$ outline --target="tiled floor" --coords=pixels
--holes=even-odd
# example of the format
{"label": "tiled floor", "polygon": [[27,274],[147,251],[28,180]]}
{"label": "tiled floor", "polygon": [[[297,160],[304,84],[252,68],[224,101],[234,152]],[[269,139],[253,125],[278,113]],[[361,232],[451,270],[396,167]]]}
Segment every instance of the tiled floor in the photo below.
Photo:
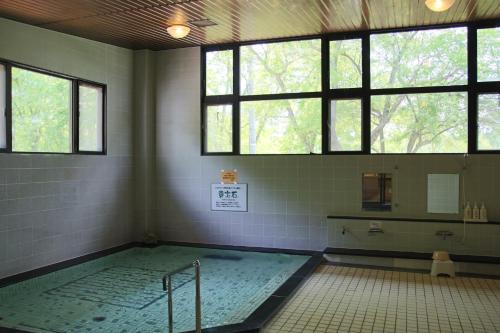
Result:
{"label": "tiled floor", "polygon": [[500,280],[457,277],[453,279],[444,277],[432,278],[429,274],[322,265],[308,280],[264,329],[265,333],[287,332],[427,332],[500,332]]}

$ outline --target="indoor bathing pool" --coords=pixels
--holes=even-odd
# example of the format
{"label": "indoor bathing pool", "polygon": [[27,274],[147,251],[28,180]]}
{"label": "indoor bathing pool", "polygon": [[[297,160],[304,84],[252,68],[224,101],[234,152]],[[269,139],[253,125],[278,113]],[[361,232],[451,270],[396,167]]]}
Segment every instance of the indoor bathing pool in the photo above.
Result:
{"label": "indoor bathing pool", "polygon": [[[270,296],[311,257],[303,255],[297,255],[226,250],[165,245],[152,248],[136,247],[34,278],[0,288],[0,327],[13,328],[30,332],[101,332],[105,333],[124,332],[168,332],[167,298],[162,286],[162,275],[197,259],[201,261],[201,282],[202,328],[241,323]],[[174,332],[193,330],[195,325],[194,269],[190,268],[174,276],[172,281]]]}

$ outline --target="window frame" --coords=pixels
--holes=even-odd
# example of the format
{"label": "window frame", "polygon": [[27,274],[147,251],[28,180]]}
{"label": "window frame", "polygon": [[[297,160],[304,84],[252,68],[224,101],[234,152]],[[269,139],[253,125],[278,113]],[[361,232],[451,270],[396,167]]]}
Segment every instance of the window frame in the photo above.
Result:
{"label": "window frame", "polygon": [[[460,155],[464,153],[371,153],[371,97],[381,95],[462,92],[467,93],[467,150],[467,154],[500,154],[500,150],[478,150],[478,95],[485,93],[500,93],[500,81],[477,82],[477,30],[488,28],[500,28],[500,19],[473,22],[431,25],[402,28],[370,30],[350,32],[333,33],[300,37],[280,38],[246,42],[201,46],[201,155],[244,155],[267,156],[290,155],[310,155],[308,154],[240,154],[240,102],[247,101],[301,98],[322,98],[321,132],[322,136],[322,155]],[[387,88],[371,88],[370,53],[370,36],[378,34],[456,28],[467,28],[467,84],[415,87]],[[321,91],[317,92],[240,96],[240,67],[239,54],[240,46],[307,40],[321,39]],[[330,151],[329,115],[330,101],[339,99],[360,99],[362,104],[361,125],[362,143],[360,151]],[[362,86],[358,88],[348,88],[330,89],[330,58],[329,45],[332,40],[361,39]],[[233,153],[218,153],[205,151],[205,120],[204,115],[206,106],[213,104],[233,104]],[[206,96],[206,52],[219,51],[233,49],[233,94],[221,96]]]}
{"label": "window frame", "polygon": [[479,29],[496,28],[500,29],[500,20],[489,22],[483,24],[479,23],[475,24],[472,32],[469,28],[468,38],[473,40],[473,48],[469,48],[469,59],[473,59],[472,64],[469,60],[469,70],[471,65],[474,68],[473,77],[469,76],[469,80],[468,84],[470,89],[469,94],[469,99],[474,102],[469,107],[469,136],[472,136],[473,145],[469,142],[469,149],[472,149],[472,153],[477,154],[500,154],[500,149],[495,149],[487,150],[479,149],[478,140],[479,114],[478,110],[479,98],[480,94],[493,94],[495,93],[500,94],[500,81],[478,81],[477,76],[477,33]]}
{"label": "window frame", "polygon": [[[6,129],[7,149],[0,149],[0,153],[17,154],[54,155],[107,155],[107,85],[99,82],[83,79],[57,72],[5,59],[0,58],[0,64],[5,66],[6,76]],[[71,89],[71,102],[70,115],[71,119],[70,134],[70,141],[71,152],[36,152],[12,151],[12,144],[12,68],[17,68],[70,81]],[[102,151],[83,151],[79,149],[78,140],[79,142],[79,90],[80,82],[89,85],[101,88],[103,92],[102,127]]]}
{"label": "window frame", "polygon": [[10,95],[11,87],[11,67],[9,63],[1,59],[0,60],[0,65],[4,66],[5,74],[5,115],[4,113],[5,121],[5,128],[6,148],[0,148],[0,153],[5,153],[11,151],[11,123],[12,125],[11,118],[11,93]]}
{"label": "window frame", "polygon": [[[74,108],[73,125],[74,136],[73,141],[73,151],[78,154],[87,155],[94,155],[99,154],[106,155],[107,139],[107,134],[106,130],[107,126],[106,108],[107,102],[107,86],[105,85],[82,79],[77,79],[73,81],[73,110]],[[79,95],[80,87],[82,84],[98,88],[102,90],[102,117],[101,121],[102,129],[101,127],[102,143],[102,151],[95,151],[81,150],[79,146],[79,138],[80,124],[79,122],[80,112]]]}

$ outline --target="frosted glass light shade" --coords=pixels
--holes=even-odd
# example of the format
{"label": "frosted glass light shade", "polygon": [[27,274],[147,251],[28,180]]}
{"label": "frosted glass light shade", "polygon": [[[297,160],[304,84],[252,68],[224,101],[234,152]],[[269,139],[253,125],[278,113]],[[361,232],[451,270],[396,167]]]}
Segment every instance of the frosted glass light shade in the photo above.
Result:
{"label": "frosted glass light shade", "polygon": [[167,28],[167,32],[173,37],[178,39],[181,38],[182,38],[188,35],[190,31],[190,29],[188,26],[179,24],[175,24],[175,25],[170,26]]}
{"label": "frosted glass light shade", "polygon": [[455,0],[425,0],[425,5],[431,10],[436,12],[440,12],[448,10],[453,4],[454,4]]}

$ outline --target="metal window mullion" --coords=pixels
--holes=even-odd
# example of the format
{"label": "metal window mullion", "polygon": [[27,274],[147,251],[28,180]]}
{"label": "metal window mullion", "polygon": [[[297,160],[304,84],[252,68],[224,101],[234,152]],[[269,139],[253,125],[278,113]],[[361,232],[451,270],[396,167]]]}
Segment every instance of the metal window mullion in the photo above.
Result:
{"label": "metal window mullion", "polygon": [[330,151],[330,126],[331,126],[329,118],[329,96],[328,92],[330,87],[330,64],[329,47],[330,41],[325,36],[321,40],[321,54],[322,96],[322,109],[321,124],[322,146],[322,153],[327,155]]}
{"label": "metal window mullion", "polygon": [[200,86],[200,103],[201,107],[200,114],[200,155],[204,155],[206,152],[206,110],[207,108],[205,99],[206,93],[206,49],[202,47],[200,50],[200,75],[201,79]]}
{"label": "metal window mullion", "polygon": [[406,94],[416,94],[435,93],[458,92],[464,92],[468,91],[469,87],[468,85],[449,85],[445,86],[437,86],[415,87],[407,87],[387,88],[383,88],[371,89],[371,95],[374,96],[397,95]]}
{"label": "metal window mullion", "polygon": [[80,116],[79,103],[79,90],[80,82],[77,80],[72,80],[72,113],[71,111],[72,117],[72,136],[71,134],[72,142],[72,153],[80,153],[79,144],[79,120]]}
{"label": "metal window mullion", "polygon": [[477,81],[477,27],[469,26],[467,30],[467,34],[468,80],[468,91],[467,89],[468,97],[467,101],[468,117],[468,153],[476,153],[478,150],[478,142],[477,138],[478,130],[478,104]]}
{"label": "metal window mullion", "polygon": [[5,92],[5,103],[6,101],[5,109],[6,143],[6,152],[12,152],[13,147],[12,144],[12,112],[12,66],[7,63],[3,63],[5,70],[5,87],[6,91]]}
{"label": "metal window mullion", "polygon": [[370,62],[370,33],[365,33],[362,37],[362,84],[362,152],[365,154],[370,154],[371,150],[371,95]]}
{"label": "metal window mullion", "polygon": [[233,47],[233,100],[232,104],[233,126],[233,155],[240,155],[240,99],[239,101],[240,93],[240,46]]}

